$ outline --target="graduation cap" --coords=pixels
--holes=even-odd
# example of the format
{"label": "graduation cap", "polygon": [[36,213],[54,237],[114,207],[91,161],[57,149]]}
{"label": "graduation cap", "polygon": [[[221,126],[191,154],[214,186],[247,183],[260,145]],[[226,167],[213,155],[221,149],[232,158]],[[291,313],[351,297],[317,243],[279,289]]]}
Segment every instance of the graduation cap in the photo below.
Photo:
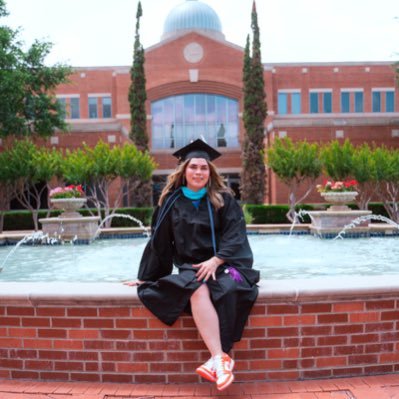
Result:
{"label": "graduation cap", "polygon": [[213,161],[222,155],[219,152],[200,139],[198,139],[181,148],[171,155],[177,158],[180,162],[184,161],[188,159],[197,158],[203,158],[209,161]]}

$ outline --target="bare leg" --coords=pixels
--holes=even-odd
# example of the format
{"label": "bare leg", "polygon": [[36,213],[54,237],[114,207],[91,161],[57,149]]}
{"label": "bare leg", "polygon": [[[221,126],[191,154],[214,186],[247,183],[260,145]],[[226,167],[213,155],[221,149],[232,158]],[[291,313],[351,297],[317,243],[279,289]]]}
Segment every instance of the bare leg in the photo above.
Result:
{"label": "bare leg", "polygon": [[200,334],[212,357],[223,353],[221,345],[219,325],[219,321],[218,316],[210,298],[209,290],[206,284],[202,284],[200,288],[198,288],[190,298],[193,317]]}

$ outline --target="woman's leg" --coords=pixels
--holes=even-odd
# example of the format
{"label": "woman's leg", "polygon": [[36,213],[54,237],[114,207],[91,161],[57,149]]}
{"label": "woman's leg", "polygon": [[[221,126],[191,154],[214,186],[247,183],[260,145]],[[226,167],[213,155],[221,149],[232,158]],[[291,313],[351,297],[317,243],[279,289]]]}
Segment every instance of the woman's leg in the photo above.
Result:
{"label": "woman's leg", "polygon": [[216,382],[217,389],[220,390],[226,389],[234,380],[234,376],[232,372],[234,365],[234,361],[228,355],[223,353],[220,336],[219,323],[219,318],[213,305],[210,298],[209,288],[206,284],[202,284],[194,293],[191,297],[191,306],[193,317],[202,338],[212,356],[206,363],[197,368],[197,373],[208,380]]}
{"label": "woman's leg", "polygon": [[202,284],[193,294],[191,297],[191,307],[194,320],[201,336],[205,344],[213,357],[217,355],[221,355],[223,353],[220,338],[219,319],[213,304],[211,302],[209,290],[206,284]]}

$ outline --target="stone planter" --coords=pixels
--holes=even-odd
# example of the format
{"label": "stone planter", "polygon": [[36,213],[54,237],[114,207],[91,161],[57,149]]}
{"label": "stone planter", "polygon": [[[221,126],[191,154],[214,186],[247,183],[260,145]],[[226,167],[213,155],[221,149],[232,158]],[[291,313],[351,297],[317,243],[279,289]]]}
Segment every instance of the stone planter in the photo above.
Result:
{"label": "stone planter", "polygon": [[350,208],[344,204],[353,202],[358,194],[356,191],[352,191],[336,192],[331,191],[327,192],[322,192],[321,195],[327,203],[334,204],[326,210],[331,211],[340,211],[349,210]]}
{"label": "stone planter", "polygon": [[59,198],[57,199],[50,199],[50,203],[52,204],[54,208],[63,210],[63,212],[60,216],[60,218],[72,218],[83,217],[77,210],[83,207],[88,200],[85,198]]}

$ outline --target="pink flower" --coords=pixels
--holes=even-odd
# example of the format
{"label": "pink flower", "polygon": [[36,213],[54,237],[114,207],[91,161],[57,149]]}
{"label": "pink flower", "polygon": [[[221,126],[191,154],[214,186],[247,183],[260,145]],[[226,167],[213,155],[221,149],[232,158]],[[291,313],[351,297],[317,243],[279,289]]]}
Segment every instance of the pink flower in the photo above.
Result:
{"label": "pink flower", "polygon": [[85,194],[83,190],[81,185],[77,186],[73,185],[69,185],[65,187],[57,187],[49,191],[49,197],[53,199],[68,198],[80,198],[85,196]]}
{"label": "pink flower", "polygon": [[344,181],[324,181],[324,185],[320,185],[320,184],[316,186],[318,192],[337,192],[352,191],[356,191],[358,182],[355,180],[348,180]]}

